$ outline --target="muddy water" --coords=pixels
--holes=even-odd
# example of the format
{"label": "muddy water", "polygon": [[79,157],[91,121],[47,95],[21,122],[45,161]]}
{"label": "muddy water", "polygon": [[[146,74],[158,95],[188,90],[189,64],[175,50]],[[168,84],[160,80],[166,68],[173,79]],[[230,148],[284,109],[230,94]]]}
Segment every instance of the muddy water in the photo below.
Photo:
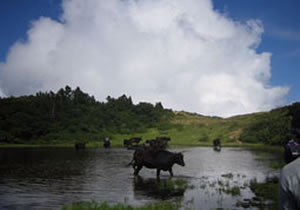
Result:
{"label": "muddy water", "polygon": [[[139,177],[133,177],[133,168],[126,166],[131,160],[133,151],[120,148],[109,149],[97,148],[78,150],[71,148],[0,148],[0,209],[57,209],[63,205],[76,201],[87,201],[94,200],[99,202],[106,201],[111,204],[116,203],[125,203],[135,205],[141,205],[150,201],[167,200],[178,200],[186,207],[194,209],[232,208],[239,209],[235,204],[244,199],[250,199],[254,196],[249,188],[249,181],[255,178],[259,181],[263,181],[268,176],[278,176],[279,171],[270,168],[270,160],[278,158],[269,153],[262,162],[255,152],[242,148],[222,148],[222,151],[218,152],[209,147],[195,147],[191,148],[169,149],[176,152],[183,152],[186,166],[182,167],[177,165],[173,167],[174,176],[173,180],[186,180],[190,187],[181,192],[167,195],[153,190],[153,185],[157,184],[155,170],[142,169]],[[169,177],[168,172],[161,172],[161,182],[167,181]],[[231,191],[238,186],[240,193],[236,195]]]}

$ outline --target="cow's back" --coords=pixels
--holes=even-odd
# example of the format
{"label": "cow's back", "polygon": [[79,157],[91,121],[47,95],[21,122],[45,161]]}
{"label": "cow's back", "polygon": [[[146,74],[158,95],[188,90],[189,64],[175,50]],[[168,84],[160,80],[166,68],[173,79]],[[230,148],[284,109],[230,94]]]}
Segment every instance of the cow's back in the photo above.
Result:
{"label": "cow's back", "polygon": [[155,164],[157,167],[158,168],[166,170],[168,170],[172,167],[175,162],[174,160],[175,154],[171,152],[165,150],[162,150],[158,151],[155,157]]}

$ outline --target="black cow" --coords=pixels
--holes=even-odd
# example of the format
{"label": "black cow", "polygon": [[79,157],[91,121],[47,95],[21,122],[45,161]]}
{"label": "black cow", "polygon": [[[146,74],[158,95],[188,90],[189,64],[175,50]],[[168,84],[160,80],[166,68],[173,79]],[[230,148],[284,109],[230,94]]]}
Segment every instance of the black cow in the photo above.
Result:
{"label": "black cow", "polygon": [[139,142],[143,139],[139,137],[135,137],[128,139],[124,139],[123,142],[123,146],[127,148],[128,149],[134,149],[138,147],[139,147]]}
{"label": "black cow", "polygon": [[137,144],[143,139],[139,137],[134,137],[130,139],[131,143],[133,144]]}
{"label": "black cow", "polygon": [[85,146],[85,144],[87,143],[83,142],[75,142],[74,145],[76,149],[85,149],[86,144]]}
{"label": "black cow", "polygon": [[111,144],[110,140],[108,139],[110,138],[105,138],[104,143],[104,148],[110,148]]}
{"label": "black cow", "polygon": [[146,144],[147,144],[151,147],[157,149],[165,150],[166,149],[168,145],[168,141],[172,140],[168,137],[156,137],[156,139],[150,139],[146,140]]}
{"label": "black cow", "polygon": [[151,148],[141,148],[134,151],[132,162],[129,164],[132,164],[134,169],[134,175],[138,175],[139,171],[141,170],[144,165],[146,168],[155,169],[157,170],[157,178],[159,179],[161,170],[165,171],[169,171],[171,177],[173,174],[172,168],[175,163],[182,166],[186,166],[185,165],[182,153],[175,153],[164,150],[153,151]]}
{"label": "black cow", "polygon": [[213,144],[214,150],[219,151],[221,150],[221,143],[220,139],[215,139],[214,141],[213,139]]}
{"label": "black cow", "polygon": [[124,147],[128,147],[130,144],[130,140],[128,139],[124,139],[123,141],[123,145]]}

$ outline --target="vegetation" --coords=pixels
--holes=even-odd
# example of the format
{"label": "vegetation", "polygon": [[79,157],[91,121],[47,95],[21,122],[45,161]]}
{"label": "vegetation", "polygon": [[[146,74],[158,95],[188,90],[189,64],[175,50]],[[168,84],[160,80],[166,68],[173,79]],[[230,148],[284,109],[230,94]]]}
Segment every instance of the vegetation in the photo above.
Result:
{"label": "vegetation", "polygon": [[63,89],[61,89],[56,93],[40,92],[33,96],[12,97],[0,99],[0,141],[3,143],[23,143],[27,144],[34,143],[42,143],[53,144],[80,141],[96,142],[103,141],[105,136],[111,136],[115,134],[126,134],[130,135],[140,132],[144,132],[149,128],[156,128],[168,124],[168,119],[173,115],[172,111],[163,108],[161,102],[154,105],[144,102],[134,105],[131,98],[124,95],[116,99],[107,96],[107,102],[98,102],[91,96],[81,91],[79,87],[74,90],[67,86]]}
{"label": "vegetation", "polygon": [[252,201],[252,206],[257,206],[261,208],[265,208],[268,207],[268,209],[278,209],[279,203],[279,187],[278,185],[279,181],[277,177],[273,177],[271,178],[267,178],[265,182],[264,183],[260,183],[255,179],[251,180],[250,185],[250,189],[254,192],[257,197]]}
{"label": "vegetation", "polygon": [[104,137],[110,137],[113,146],[122,146],[123,139],[135,136],[141,137],[144,141],[159,136],[168,136],[172,139],[169,144],[176,145],[206,145],[211,146],[213,139],[220,138],[222,145],[232,146],[241,145],[282,145],[290,139],[294,132],[300,130],[300,102],[266,112],[236,116],[228,118],[210,117],[192,113],[182,112],[175,112],[164,108],[160,102],[154,104],[143,102],[134,105],[131,98],[125,95],[115,98],[108,96],[105,102],[99,102],[78,87],[74,90],[67,86],[55,93],[51,92],[40,92],[35,95],[18,97],[0,98],[0,144],[24,144],[71,145],[77,141],[87,142],[89,146],[102,146]]}
{"label": "vegetation", "polygon": [[157,195],[161,195],[164,197],[169,197],[179,195],[183,195],[184,192],[188,189],[192,189],[193,187],[191,184],[190,186],[186,180],[178,179],[176,180],[169,180],[160,182],[153,185],[154,190]]}
{"label": "vegetation", "polygon": [[91,202],[79,202],[73,203],[69,205],[65,205],[62,209],[63,210],[87,210],[91,209],[96,210],[173,210],[180,209],[180,205],[179,204],[165,201],[164,202],[150,203],[143,206],[138,207],[134,207],[130,205],[125,204],[121,204],[109,205],[105,202],[100,204],[94,201],[89,201]]}

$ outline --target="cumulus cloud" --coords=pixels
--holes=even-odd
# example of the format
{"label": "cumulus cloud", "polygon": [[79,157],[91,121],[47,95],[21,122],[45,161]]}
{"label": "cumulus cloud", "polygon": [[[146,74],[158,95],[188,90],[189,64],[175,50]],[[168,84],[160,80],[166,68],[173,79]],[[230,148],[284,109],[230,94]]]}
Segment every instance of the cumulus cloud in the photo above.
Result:
{"label": "cumulus cloud", "polygon": [[35,20],[27,33],[28,39],[24,42],[16,42],[11,48],[4,63],[0,63],[0,85],[3,96],[31,94],[41,90],[45,91],[56,90],[67,85],[74,87],[79,86],[85,91],[102,101],[109,95],[115,97],[125,94],[131,96],[136,102],[143,101],[154,102],[161,101],[165,107],[209,115],[226,116],[267,110],[283,104],[288,91],[287,87],[271,87],[269,83],[271,76],[270,66],[271,58],[271,53],[259,53],[255,50],[260,44],[263,31],[262,23],[258,20],[250,20],[245,23],[240,23],[214,10],[211,0],[102,0],[64,0],[62,6],[64,11],[59,22],[46,17]]}

